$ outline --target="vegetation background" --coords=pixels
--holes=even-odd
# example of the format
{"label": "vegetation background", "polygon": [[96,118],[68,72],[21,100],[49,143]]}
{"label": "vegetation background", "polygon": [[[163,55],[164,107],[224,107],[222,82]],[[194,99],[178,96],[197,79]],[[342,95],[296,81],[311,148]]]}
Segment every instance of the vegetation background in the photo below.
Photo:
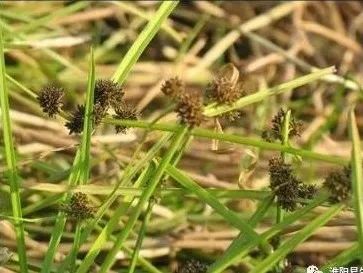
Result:
{"label": "vegetation background", "polygon": [[[128,1],[2,1],[0,8],[0,75],[1,108],[0,159],[0,272],[176,272],[180,273],[225,272],[304,272],[311,263],[327,273],[334,266],[358,266],[363,264],[363,192],[361,154],[359,134],[363,131],[362,79],[363,73],[363,4],[358,1]],[[296,208],[285,211],[277,189],[272,187],[271,157],[281,156],[291,183],[296,177],[306,185],[313,185],[317,190],[312,199],[299,197]],[[108,109],[97,124],[93,118],[97,105],[97,83],[99,79],[111,80],[123,88],[122,109]],[[225,68],[229,79],[239,78],[238,96],[230,101],[205,101],[203,106],[195,98],[204,96]],[[50,118],[39,105],[39,97],[49,83],[64,89],[62,108],[56,117]],[[176,76],[184,82],[187,99],[174,100],[165,94],[166,81]],[[84,105],[79,134],[71,134],[64,124],[73,119],[77,105]],[[260,136],[279,125],[277,140],[269,140]],[[298,137],[292,137],[291,133],[298,121],[301,126]],[[282,107],[281,122],[270,122]],[[329,192],[326,181],[335,181]],[[332,194],[337,194],[338,202],[332,202]],[[188,128],[192,117],[195,126]],[[287,199],[291,192],[282,192]],[[122,133],[116,134],[115,125]]]}

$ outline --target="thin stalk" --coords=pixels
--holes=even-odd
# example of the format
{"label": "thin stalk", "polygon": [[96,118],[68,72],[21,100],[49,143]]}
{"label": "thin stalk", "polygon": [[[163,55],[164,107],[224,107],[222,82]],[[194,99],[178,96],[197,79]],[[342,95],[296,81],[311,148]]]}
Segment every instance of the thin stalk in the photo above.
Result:
{"label": "thin stalk", "polygon": [[[322,161],[339,165],[347,165],[350,161],[347,159],[339,156],[331,155],[326,155],[317,153],[307,150],[290,147],[286,147],[280,144],[276,143],[272,143],[264,141],[259,138],[247,137],[243,137],[238,135],[223,133],[224,134],[219,133],[206,129],[196,128],[191,131],[191,135],[203,138],[211,139],[215,139],[227,142],[256,147],[267,150],[271,150],[283,152],[319,161]],[[123,120],[119,120],[111,118],[106,118],[102,121],[109,124],[122,125],[129,127],[134,127],[164,131],[176,132],[181,126],[176,124],[166,123],[158,123],[152,124],[148,122],[144,121]]]}
{"label": "thin stalk", "polygon": [[135,245],[133,254],[131,260],[130,266],[128,272],[129,273],[134,273],[136,266],[139,254],[145,234],[147,225],[151,216],[152,212],[152,208],[154,203],[154,200],[150,200],[147,208],[145,213],[145,217],[142,223],[138,236],[138,238]]}
{"label": "thin stalk", "polygon": [[2,29],[0,29],[0,94],[1,116],[5,152],[5,156],[7,167],[7,174],[10,187],[10,195],[12,210],[12,214],[14,218],[15,232],[16,236],[17,248],[19,259],[20,271],[26,273],[28,272],[28,266],[26,254],[25,236],[22,218],[22,209],[20,192],[19,188],[20,180],[17,170],[17,163],[13,141],[12,130],[9,112],[10,112],[8,92],[6,82],[6,72],[4,55],[3,38]]}
{"label": "thin stalk", "polygon": [[169,163],[182,142],[186,133],[187,133],[188,129],[187,127],[184,127],[176,133],[176,134],[169,149],[162,159],[160,163],[155,172],[151,178],[147,189],[143,193],[140,197],[138,204],[131,210],[129,218],[124,228],[118,236],[116,241],[114,245],[107,255],[101,266],[99,273],[105,273],[109,271],[115,260],[116,255],[119,250],[128,236],[136,222],[145,204],[151,197],[164,174],[166,168]]}
{"label": "thin stalk", "polygon": [[124,82],[133,66],[137,61],[146,47],[157,33],[163,23],[170,14],[175,8],[178,4],[178,1],[164,1],[160,6],[156,13],[153,16],[152,20],[149,21],[147,25],[140,34],[130,48],[118,67],[112,78],[114,82],[118,82],[121,84]]}
{"label": "thin stalk", "polygon": [[354,112],[354,109],[351,109],[349,113],[350,129],[350,134],[352,141],[352,154],[351,158],[352,174],[352,180],[353,198],[356,217],[356,221],[358,236],[360,254],[361,252],[360,259],[363,264],[363,200],[363,182],[362,161],[360,140],[359,133]]}
{"label": "thin stalk", "polygon": [[260,101],[268,97],[277,95],[282,93],[318,80],[327,75],[329,75],[335,72],[335,67],[328,67],[328,68],[317,70],[311,73],[295,79],[270,88],[266,88],[256,92],[253,92],[251,95],[245,96],[241,98],[232,104],[228,104],[220,105],[213,103],[205,107],[204,111],[204,115],[211,117],[216,116],[235,110],[242,108],[246,106]]}
{"label": "thin stalk", "polygon": [[329,209],[323,214],[316,218],[307,225],[291,238],[284,242],[283,245],[265,259],[258,264],[250,273],[264,273],[268,271],[282,259],[290,252],[299,244],[303,242],[313,234],[315,230],[322,226],[326,223],[342,210],[344,206],[342,203],[337,205],[333,206]]}

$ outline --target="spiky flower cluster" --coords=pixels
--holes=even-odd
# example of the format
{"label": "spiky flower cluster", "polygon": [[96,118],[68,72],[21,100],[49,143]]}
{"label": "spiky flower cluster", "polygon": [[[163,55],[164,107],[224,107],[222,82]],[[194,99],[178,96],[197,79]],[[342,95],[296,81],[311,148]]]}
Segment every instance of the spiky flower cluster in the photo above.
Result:
{"label": "spiky flower cluster", "polygon": [[187,261],[178,268],[177,273],[206,273],[208,268],[206,264],[200,261],[193,259]]}
{"label": "spiky flower cluster", "polygon": [[273,157],[269,162],[270,184],[271,189],[277,197],[277,202],[279,206],[288,211],[292,211],[296,209],[298,202],[299,198],[307,199],[311,199],[314,195],[316,191],[315,187],[311,185],[306,185],[293,174],[292,166],[284,162],[284,160],[280,157]]}
{"label": "spiky flower cluster", "polygon": [[177,99],[184,94],[185,94],[186,91],[185,84],[182,80],[177,77],[174,77],[167,80],[163,83],[161,87],[161,91],[167,96],[171,97],[173,99]]}
{"label": "spiky flower cluster", "polygon": [[[124,103],[122,103],[119,107],[115,109],[116,116],[115,114],[113,118],[120,119],[136,120],[138,119],[138,115],[134,107],[131,106]],[[123,134],[127,132],[127,127],[120,125],[116,125],[115,127],[116,133],[123,133]]]}
{"label": "spiky flower cluster", "polygon": [[185,83],[181,81],[178,77],[175,77],[165,81],[161,87],[162,92],[166,95],[173,99],[177,103],[175,110],[182,124],[185,124],[191,127],[199,126],[204,119],[203,112],[203,97],[199,93],[195,92],[187,91],[185,88]]}
{"label": "spiky flower cluster", "polygon": [[62,105],[62,99],[64,95],[64,89],[56,86],[52,84],[48,84],[41,89],[37,98],[38,101],[44,113],[48,114],[49,117],[52,118],[57,114],[60,112]]}
{"label": "spiky flower cluster", "polygon": [[180,97],[176,107],[176,112],[182,124],[185,124],[191,127],[199,126],[202,122],[204,118],[203,113],[203,101],[202,96],[189,92]]}
{"label": "spiky flower cluster", "polygon": [[[100,79],[95,82],[94,101],[92,119],[94,126],[99,125],[102,120],[106,115],[108,110],[111,108],[113,108],[117,115],[115,117],[119,118],[123,118],[136,119],[137,117],[135,110],[131,111],[132,107],[127,105],[123,100],[124,93],[122,87],[118,84],[110,80],[106,79]],[[77,134],[81,133],[83,129],[85,109],[85,105],[78,105],[76,109],[73,112],[69,120],[65,125],[68,129],[70,134],[76,133]],[[120,129],[120,126],[116,126],[116,132],[126,132],[126,128]]]}
{"label": "spiky flower cluster", "polygon": [[218,76],[209,84],[206,90],[206,96],[211,100],[216,102],[220,104],[231,104],[240,98],[243,94],[242,88],[240,83],[225,76]]}
{"label": "spiky flower cluster", "polygon": [[[272,125],[270,129],[264,130],[262,133],[262,138],[267,141],[272,142],[274,140],[278,140],[282,141],[283,139],[283,134],[284,120],[286,115],[286,111],[282,109],[280,109],[278,113],[274,116],[271,122]],[[290,138],[295,137],[299,137],[301,133],[302,129],[302,122],[295,119],[295,117],[291,116],[289,123],[289,128],[288,137]]]}
{"label": "spiky flower cluster", "polygon": [[65,205],[63,209],[67,214],[70,218],[75,219],[79,221],[84,220],[91,218],[93,218],[95,210],[90,204],[90,203],[86,194],[79,192],[75,193],[74,193],[70,199],[69,204]]}
{"label": "spiky flower cluster", "polygon": [[324,182],[323,186],[329,191],[330,195],[330,202],[335,203],[344,202],[350,199],[351,195],[351,167],[349,166],[350,167],[345,167],[340,170],[333,171],[329,173]]}
{"label": "spiky flower cluster", "polygon": [[77,105],[77,107],[73,112],[71,118],[65,124],[69,131],[69,134],[76,133],[81,133],[83,128],[84,121],[85,109],[84,105]]}

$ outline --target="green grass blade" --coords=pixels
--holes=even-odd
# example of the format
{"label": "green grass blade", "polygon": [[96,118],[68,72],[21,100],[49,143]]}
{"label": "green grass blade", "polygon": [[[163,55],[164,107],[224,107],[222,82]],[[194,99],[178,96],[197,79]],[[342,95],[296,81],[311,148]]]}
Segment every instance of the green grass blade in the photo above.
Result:
{"label": "green grass blade", "polygon": [[232,104],[224,105],[218,105],[215,103],[209,105],[205,107],[204,114],[209,117],[216,116],[231,111],[242,108],[253,103],[255,103],[265,99],[265,98],[279,94],[290,90],[307,84],[315,81],[327,75],[334,73],[335,69],[334,67],[329,67],[324,69],[318,70],[311,73],[287,82],[281,84],[273,87],[264,89],[247,96],[241,98]]}
{"label": "green grass blade", "polygon": [[[83,128],[82,140],[80,150],[80,178],[77,184],[86,184],[88,180],[90,167],[90,150],[92,130],[93,120],[94,89],[95,87],[95,63],[94,58],[93,49],[91,46],[90,54],[89,67],[89,71],[87,89],[86,97],[85,114]],[[83,230],[82,223],[78,223],[76,230],[73,244],[71,250],[69,254],[70,259],[66,259],[62,266],[59,268],[58,273],[63,273],[69,266],[71,267],[70,271],[73,272],[74,270],[77,253],[81,244],[81,234]]]}
{"label": "green grass blade", "polygon": [[[124,10],[139,17],[144,19],[145,20],[150,20],[150,17],[146,12],[139,8],[131,2],[121,1],[113,1],[112,3],[118,6]],[[181,35],[168,24],[165,24],[168,22],[161,24],[161,29],[168,33],[170,37],[174,39],[177,43],[181,43],[183,39],[182,35]]]}
{"label": "green grass blade", "polygon": [[353,196],[357,225],[358,238],[360,251],[361,255],[360,258],[363,263],[363,181],[362,164],[361,149],[359,133],[354,112],[354,108],[349,112],[350,134],[352,141],[352,157],[351,161],[352,171],[352,184]]}
{"label": "green grass blade", "polygon": [[[89,268],[93,263],[94,260],[100,252],[101,248],[106,241],[110,236],[115,227],[119,221],[119,217],[124,213],[124,209],[120,207],[114,213],[110,220],[99,235],[95,242],[91,247],[86,256],[83,260],[76,273],[86,273]],[[162,142],[159,141],[158,149],[155,149],[155,152],[159,150],[159,149],[168,137],[167,136],[162,139]],[[149,184],[148,188],[142,193],[145,195],[145,193],[150,194],[150,193],[146,192],[152,190]],[[172,153],[170,157],[174,154],[175,151],[169,150],[168,153]],[[155,174],[152,179],[155,183],[155,176]],[[173,146],[173,150],[178,148]],[[129,219],[128,224],[131,223]],[[122,229],[125,230],[126,226]],[[111,257],[110,260],[115,258]],[[184,132],[184,129],[180,131]],[[130,233],[129,229],[127,232]],[[141,194],[140,201],[142,197]],[[134,210],[137,208],[135,206]]]}
{"label": "green grass blade", "polygon": [[95,77],[95,64],[94,59],[93,48],[91,47],[90,55],[89,68],[88,82],[87,89],[85,110],[85,114],[82,138],[81,151],[81,162],[80,179],[79,184],[86,184],[88,180],[90,165],[90,151],[91,139],[93,120],[93,109],[94,99]]}
{"label": "green grass blade", "polygon": [[321,271],[326,272],[331,272],[330,269],[331,267],[342,266],[346,265],[355,259],[359,257],[359,245],[360,244],[356,243],[349,248],[338,254],[337,256],[332,259],[328,261],[328,263],[324,265],[321,269]]}
{"label": "green grass blade", "polygon": [[[203,138],[212,139],[244,145],[251,146],[267,150],[278,151],[288,153],[305,158],[341,165],[347,165],[350,161],[342,156],[327,155],[316,153],[309,150],[295,148],[286,146],[276,143],[272,143],[264,141],[259,138],[253,137],[243,137],[238,135],[225,133],[218,133],[211,130],[199,128],[196,128],[191,131],[191,135]],[[157,130],[175,132],[182,126],[178,125],[169,123],[158,123],[152,124],[149,122],[142,121],[120,120],[115,119],[111,118],[105,118],[103,121],[110,124],[121,125],[129,127],[134,127]]]}
{"label": "green grass blade", "polygon": [[281,244],[281,247],[277,249],[274,253],[268,256],[267,258],[260,262],[258,264],[250,273],[264,273],[268,271],[296,247],[300,243],[304,241],[312,235],[316,229],[328,222],[332,218],[343,209],[344,205],[338,204],[330,208],[323,214],[316,218],[307,225],[295,235],[290,239]]}
{"label": "green grass blade", "polygon": [[[41,267],[41,273],[47,273],[51,272],[54,256],[61,239],[64,228],[66,222],[66,218],[64,212],[58,212],[57,219],[55,223],[50,241],[47,252],[46,252],[44,260]],[[79,178],[80,153],[80,149],[78,149],[75,157],[73,162],[72,169],[71,173],[68,179],[68,185],[71,187],[76,186],[76,182]],[[66,202],[69,198],[69,194],[63,196],[62,202]]]}
{"label": "green grass blade", "polygon": [[116,82],[123,83],[131,69],[141,55],[144,50],[156,34],[162,25],[162,24],[178,4],[178,1],[166,1],[161,4],[159,8],[153,17],[148,23],[126,54],[121,62],[118,67],[112,78]]}
{"label": "green grass blade", "polygon": [[[86,102],[86,108],[84,122],[84,129],[82,137],[82,142],[80,147],[77,151],[73,164],[71,173],[68,180],[68,184],[70,188],[77,185],[82,175],[82,179],[86,179],[88,177],[89,167],[86,166],[85,163],[89,165],[89,157],[90,141],[92,126],[92,118],[94,83],[95,76],[93,54],[91,48],[91,53],[90,68],[88,80],[88,86]],[[66,221],[66,218],[64,212],[59,212],[56,223],[52,235],[47,253],[43,262],[41,273],[46,273],[50,272],[56,250],[60,242]],[[70,194],[66,194],[62,199],[63,202],[67,202],[70,198]],[[86,155],[88,150],[88,156]]]}
{"label": "green grass blade", "polygon": [[184,187],[195,194],[203,201],[209,205],[227,221],[232,225],[242,231],[243,230],[247,237],[251,239],[260,242],[268,253],[270,247],[266,241],[260,239],[259,235],[256,233],[249,223],[242,219],[235,213],[227,208],[225,205],[221,204],[217,198],[201,187],[192,180],[187,176],[173,166],[169,165],[167,169],[168,174]]}
{"label": "green grass blade", "polygon": [[101,266],[99,273],[104,273],[108,272],[110,268],[113,264],[115,260],[115,256],[121,247],[131,231],[137,220],[146,202],[150,199],[154,192],[157,186],[161,180],[168,165],[172,159],[175,153],[180,147],[188,130],[188,128],[184,127],[176,133],[167,152],[163,157],[161,161],[150,180],[148,186],[140,197],[138,204],[131,210],[129,218],[124,228],[121,232],[117,237],[117,240],[112,248],[107,255]]}
{"label": "green grass blade", "polygon": [[6,75],[4,53],[2,29],[0,29],[0,99],[3,133],[6,163],[7,165],[7,173],[10,186],[10,193],[12,209],[12,212],[14,219],[17,246],[17,250],[19,258],[20,271],[26,273],[28,272],[24,228],[22,217],[21,196],[20,198],[19,186],[20,178],[17,172],[17,166],[15,152],[13,141],[9,110],[9,100],[6,82]]}
{"label": "green grass blade", "polygon": [[134,250],[130,264],[129,268],[128,273],[134,273],[136,266],[139,254],[145,234],[147,226],[148,223],[151,216],[152,209],[154,201],[150,200],[148,206],[147,210],[146,208],[145,216],[142,223],[134,249]]}
{"label": "green grass blade", "polygon": [[[222,272],[229,266],[237,262],[246,255],[247,255],[250,250],[258,245],[258,242],[255,240],[250,240],[241,233],[232,243],[225,253],[216,261],[208,268],[208,273],[218,273]],[[271,238],[280,232],[291,224],[300,219],[314,208],[320,205],[327,200],[327,196],[323,195],[317,197],[312,201],[304,207],[285,217],[282,222],[276,224],[271,228],[265,232],[260,236],[266,240]]]}

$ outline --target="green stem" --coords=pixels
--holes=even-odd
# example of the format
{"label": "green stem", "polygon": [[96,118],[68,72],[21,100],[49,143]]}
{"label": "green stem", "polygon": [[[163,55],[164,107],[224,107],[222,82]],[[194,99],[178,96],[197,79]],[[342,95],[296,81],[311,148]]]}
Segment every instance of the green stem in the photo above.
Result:
{"label": "green stem", "polygon": [[[191,131],[191,135],[198,137],[210,139],[214,139],[238,144],[257,147],[262,149],[269,150],[273,150],[292,154],[311,159],[341,165],[346,165],[350,162],[348,159],[338,156],[330,155],[326,155],[317,153],[307,150],[290,147],[286,147],[280,144],[276,143],[272,143],[261,140],[260,138],[244,137],[238,135],[223,133],[223,134],[212,131],[207,129],[196,128]],[[145,121],[123,120],[118,120],[111,118],[106,118],[102,121],[109,124],[121,125],[129,127],[134,127],[157,130],[164,131],[176,132],[181,126],[176,124],[166,123],[161,123],[151,124]]]}
{"label": "green stem", "polygon": [[20,271],[26,273],[28,272],[28,266],[27,262],[26,251],[24,227],[22,219],[22,211],[21,198],[19,188],[20,178],[17,171],[17,163],[12,133],[9,111],[10,111],[9,104],[9,99],[6,81],[6,72],[4,54],[3,40],[2,29],[0,29],[0,95],[1,117],[2,122],[4,143],[6,163],[7,165],[7,174],[10,187],[10,196],[12,208],[12,213],[14,218],[14,222],[18,253],[19,259]]}

